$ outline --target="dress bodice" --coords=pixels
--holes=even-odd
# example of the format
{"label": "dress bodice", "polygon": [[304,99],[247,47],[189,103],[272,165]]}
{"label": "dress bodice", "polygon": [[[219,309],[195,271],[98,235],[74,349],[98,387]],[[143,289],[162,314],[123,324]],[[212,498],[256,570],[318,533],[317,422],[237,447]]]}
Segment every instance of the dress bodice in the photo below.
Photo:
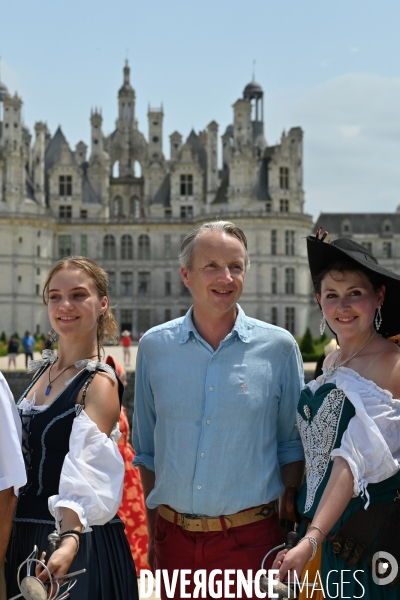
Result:
{"label": "dress bodice", "polygon": [[[23,430],[23,452],[27,474],[27,483],[20,491],[16,514],[16,520],[27,520],[34,512],[36,520],[55,523],[48,509],[48,497],[58,493],[60,476],[65,457],[69,450],[69,441],[74,420],[82,406],[76,404],[78,394],[83,385],[92,374],[84,368],[72,379],[68,385],[45,410],[37,410],[33,405],[30,411],[19,409]],[[34,384],[47,368],[42,368],[34,378],[19,402],[18,406]]]}

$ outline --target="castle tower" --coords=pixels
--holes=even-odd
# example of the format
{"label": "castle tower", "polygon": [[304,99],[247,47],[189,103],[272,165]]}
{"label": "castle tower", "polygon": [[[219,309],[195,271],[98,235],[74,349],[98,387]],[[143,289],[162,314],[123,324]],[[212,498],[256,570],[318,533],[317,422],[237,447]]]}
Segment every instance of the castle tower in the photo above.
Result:
{"label": "castle tower", "polygon": [[135,97],[136,97],[134,89],[130,86],[130,70],[127,59],[123,70],[124,76],[123,84],[118,93],[118,104],[119,108],[117,124],[117,129],[124,131],[129,131],[135,127]]}
{"label": "castle tower", "polygon": [[210,203],[215,197],[218,186],[218,125],[214,120],[207,126],[206,142],[207,164],[207,185],[206,189],[207,193],[207,203]]}
{"label": "castle tower", "polygon": [[180,151],[182,147],[182,136],[179,132],[175,131],[169,136],[170,138],[170,159],[173,161],[178,160]]}
{"label": "castle tower", "polygon": [[251,117],[251,104],[249,100],[245,99],[240,99],[233,105],[234,111],[234,134],[235,150],[239,152],[242,150],[243,146],[249,146],[252,144],[253,132]]}
{"label": "castle tower", "polygon": [[149,129],[148,140],[149,140],[148,151],[150,161],[163,158],[162,139],[163,115],[164,117],[163,108],[152,108],[148,107],[148,125]]}
{"label": "castle tower", "polygon": [[33,177],[35,200],[43,207],[45,207],[45,160],[46,138],[47,127],[45,123],[41,122],[37,122],[35,125],[35,140],[33,148]]}
{"label": "castle tower", "polygon": [[243,93],[243,98],[251,103],[253,108],[252,109],[253,114],[252,116],[253,144],[263,149],[265,148],[267,144],[264,137],[264,125],[263,102],[263,90],[260,84],[257,83],[253,78],[252,82],[245,86]]}
{"label": "castle tower", "polygon": [[5,179],[3,183],[4,195],[4,199],[8,204],[11,210],[16,210],[18,203],[26,196],[25,183],[25,161],[22,149],[22,128],[21,117],[22,101],[16,93],[13,96],[7,95],[3,98],[3,109],[4,113],[3,118],[1,144],[3,148],[6,162],[6,168]]}
{"label": "castle tower", "polygon": [[103,136],[101,127],[102,125],[102,116],[100,112],[96,108],[95,111],[91,111],[91,119],[90,117],[91,125],[91,159],[95,156],[101,157],[104,150],[103,143]]}

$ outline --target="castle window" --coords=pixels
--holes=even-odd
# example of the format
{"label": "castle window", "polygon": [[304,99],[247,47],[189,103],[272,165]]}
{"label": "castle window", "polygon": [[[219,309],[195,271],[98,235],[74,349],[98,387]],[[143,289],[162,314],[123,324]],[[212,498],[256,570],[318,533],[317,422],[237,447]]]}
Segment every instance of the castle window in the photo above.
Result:
{"label": "castle window", "polygon": [[271,255],[276,255],[277,253],[277,230],[271,230]]}
{"label": "castle window", "polygon": [[151,258],[150,245],[150,239],[148,235],[144,234],[139,236],[138,245],[138,258],[142,260],[148,260]]}
{"label": "castle window", "polygon": [[145,332],[150,328],[151,318],[151,314],[149,309],[138,309],[137,314],[137,329],[139,333],[139,335],[144,333]]}
{"label": "castle window", "polygon": [[288,268],[286,269],[285,270],[285,293],[291,295],[295,294],[295,272],[294,268]]}
{"label": "castle window", "polygon": [[164,214],[165,218],[167,219],[171,219],[172,217],[172,210],[170,209],[165,209]]}
{"label": "castle window", "polygon": [[272,267],[271,272],[271,294],[277,294],[277,269],[276,267]]}
{"label": "castle window", "polygon": [[87,236],[88,235],[85,234],[81,235],[81,256],[87,257]]}
{"label": "castle window", "polygon": [[115,239],[113,235],[108,234],[104,237],[103,244],[103,258],[106,260],[111,260],[116,259],[116,252]]}
{"label": "castle window", "polygon": [[294,256],[295,254],[295,231],[285,231],[285,254],[290,256]]}
{"label": "castle window", "polygon": [[40,294],[40,288],[39,284],[36,284],[36,296],[39,296]]}
{"label": "castle window", "polygon": [[183,284],[185,283],[181,280],[181,284],[180,295],[183,296],[189,296],[191,295],[190,288],[189,288]]}
{"label": "castle window", "polygon": [[71,196],[72,194],[72,176],[68,175],[63,175],[59,176],[59,195],[62,196]]}
{"label": "castle window", "polygon": [[133,259],[133,244],[132,237],[129,235],[123,235],[121,239],[121,258],[122,260],[126,260]]}
{"label": "castle window", "polygon": [[140,218],[140,202],[138,196],[134,196],[130,198],[129,205],[129,214],[135,218]]}
{"label": "castle window", "polygon": [[133,292],[133,273],[131,272],[121,272],[121,296],[132,296]]}
{"label": "castle window", "polygon": [[142,296],[149,296],[150,294],[150,273],[148,272],[139,272],[138,277],[138,294]]}
{"label": "castle window", "polygon": [[115,199],[114,197],[112,211],[113,217],[118,217],[122,215],[122,198],[118,196]]}
{"label": "castle window", "polygon": [[384,259],[391,258],[392,258],[392,243],[390,242],[383,242],[382,249],[382,256]]}
{"label": "castle window", "polygon": [[165,322],[170,321],[171,319],[171,309],[165,309],[165,313],[164,311],[165,316],[164,318]]}
{"label": "castle window", "polygon": [[372,253],[372,242],[361,242],[361,245],[367,250]]}
{"label": "castle window", "polygon": [[180,217],[183,218],[193,218],[193,207],[191,206],[181,206],[180,209]]}
{"label": "castle window", "polygon": [[280,188],[283,189],[289,189],[289,169],[286,167],[280,167]]}
{"label": "castle window", "polygon": [[160,139],[156,136],[152,136],[154,137],[152,139],[153,143],[157,143],[159,140]]}
{"label": "castle window", "polygon": [[278,311],[277,307],[271,307],[271,324],[276,325],[278,325]]}
{"label": "castle window", "polygon": [[285,199],[281,199],[280,202],[280,212],[283,213],[288,213],[289,211],[289,200]]}
{"label": "castle window", "polygon": [[267,202],[265,206],[265,209],[267,213],[273,212],[272,211],[272,204],[271,202]]}
{"label": "castle window", "polygon": [[72,254],[71,237],[70,235],[60,235],[58,238],[58,255],[59,259],[60,259],[66,256],[70,256]]}
{"label": "castle window", "polygon": [[80,214],[81,219],[87,219],[88,214],[87,210],[85,210],[81,209]]}
{"label": "castle window", "polygon": [[116,276],[115,272],[108,272],[108,286],[109,292],[110,294],[114,294],[116,290]]}
{"label": "castle window", "polygon": [[285,310],[285,329],[287,329],[293,336],[295,333],[295,308],[293,307],[286,307]]}
{"label": "castle window", "polygon": [[171,272],[165,272],[165,296],[171,296],[172,291]]}
{"label": "castle window", "polygon": [[180,195],[183,196],[189,196],[193,195],[193,175],[189,174],[182,174],[180,177]]}
{"label": "castle window", "polygon": [[164,258],[166,259],[170,259],[171,257],[171,236],[170,234],[166,234],[165,236],[164,234]]}
{"label": "castle window", "polygon": [[59,206],[59,218],[62,219],[68,219],[72,218],[72,206]]}
{"label": "castle window", "polygon": [[125,330],[132,331],[132,325],[133,321],[132,317],[134,312],[130,309],[121,309],[120,316],[121,318],[120,327],[122,331]]}

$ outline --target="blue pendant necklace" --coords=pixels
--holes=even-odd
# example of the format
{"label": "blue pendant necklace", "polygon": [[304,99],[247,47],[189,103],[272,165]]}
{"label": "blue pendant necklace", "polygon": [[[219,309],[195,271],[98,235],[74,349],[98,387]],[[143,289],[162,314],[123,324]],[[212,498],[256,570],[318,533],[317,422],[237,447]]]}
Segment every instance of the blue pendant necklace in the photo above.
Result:
{"label": "blue pendant necklace", "polygon": [[48,396],[50,393],[52,386],[53,383],[67,370],[73,367],[75,363],[74,363],[71,365],[62,370],[53,380],[50,379],[51,371],[52,367],[54,363],[52,363],[49,369],[49,382],[46,388],[45,392],[45,396]]}
{"label": "blue pendant necklace", "polygon": [[[75,366],[75,361],[74,363],[65,368],[52,380],[50,378],[52,366],[56,363],[52,363],[49,369],[49,381],[45,391],[45,396],[49,395],[51,391],[52,385],[64,372],[71,368]],[[92,355],[90,359],[98,355]]]}

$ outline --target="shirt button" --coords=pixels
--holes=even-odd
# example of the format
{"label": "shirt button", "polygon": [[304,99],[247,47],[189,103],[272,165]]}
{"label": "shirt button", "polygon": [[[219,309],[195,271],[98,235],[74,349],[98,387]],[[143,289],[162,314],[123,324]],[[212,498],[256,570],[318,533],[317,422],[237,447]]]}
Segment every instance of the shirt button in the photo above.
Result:
{"label": "shirt button", "polygon": [[197,341],[193,338],[192,341],[194,343]]}
{"label": "shirt button", "polygon": [[199,490],[203,487],[200,485],[198,485],[197,488]]}
{"label": "shirt button", "polygon": [[214,391],[214,387],[212,385],[209,389],[210,391]]}
{"label": "shirt button", "polygon": [[214,355],[213,354],[212,359],[215,359],[217,357]]}
{"label": "shirt button", "polygon": [[205,453],[203,451],[201,454],[201,457],[205,457]]}
{"label": "shirt button", "polygon": [[206,423],[209,425],[211,422],[211,420],[207,420]]}

